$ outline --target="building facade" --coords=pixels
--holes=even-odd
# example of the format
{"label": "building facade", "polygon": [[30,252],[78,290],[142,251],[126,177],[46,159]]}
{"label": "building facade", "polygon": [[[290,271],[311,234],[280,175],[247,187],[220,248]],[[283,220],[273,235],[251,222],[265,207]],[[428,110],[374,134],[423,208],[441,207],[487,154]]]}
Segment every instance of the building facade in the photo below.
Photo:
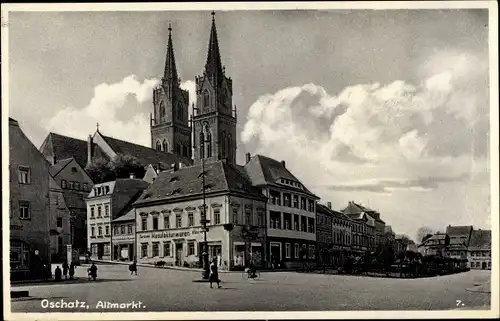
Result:
{"label": "building facade", "polygon": [[491,230],[480,230],[473,230],[471,234],[471,238],[468,249],[468,263],[470,268],[475,269],[486,269],[491,270],[491,263],[492,259],[491,254]]}
{"label": "building facade", "polygon": [[50,221],[49,184],[50,179],[49,168],[50,164],[32,143],[24,133],[16,120],[9,118],[9,171],[10,197],[9,201],[10,249],[10,271],[11,279],[24,279],[45,277],[50,275]]}
{"label": "building facade", "polygon": [[111,223],[112,227],[113,255],[113,260],[124,261],[132,261],[136,258],[135,249],[136,212],[134,209],[130,209],[126,214],[113,219]]}
{"label": "building facade", "polygon": [[318,255],[317,259],[320,264],[333,265],[333,259],[331,254],[334,240],[333,221],[333,216],[330,210],[331,208],[331,202],[327,206],[317,203],[316,210],[316,236],[317,248],[316,250]]}
{"label": "building facade", "polygon": [[67,255],[67,246],[72,244],[71,235],[71,213],[66,204],[63,190],[51,176],[49,182],[50,217],[50,230],[51,262],[59,262],[66,259]]}
{"label": "building facade", "polygon": [[113,248],[113,240],[111,232],[111,222],[116,218],[127,213],[131,208],[132,204],[149,185],[148,183],[142,180],[130,178],[132,179],[118,179],[114,181],[94,185],[87,199],[88,245],[91,257],[110,260],[114,257]]}
{"label": "building facade", "polygon": [[450,241],[448,234],[442,234],[436,233],[429,238],[425,240],[425,241],[418,245],[418,252],[425,256],[447,257],[446,249],[448,248]]}
{"label": "building facade", "polygon": [[472,226],[453,226],[449,225],[446,230],[446,234],[449,236],[450,240],[449,245],[446,250],[448,257],[461,260],[460,263],[460,267],[463,268],[467,267],[467,262],[465,261],[468,256],[468,248],[473,228]]}
{"label": "building facade", "polygon": [[301,265],[304,260],[315,261],[316,253],[316,203],[319,198],[311,192],[287,169],[284,161],[279,161],[260,155],[251,156],[247,153],[246,158],[247,162],[244,168],[253,185],[261,189],[268,200],[266,216],[267,228],[267,244],[269,256],[267,258],[268,266],[276,268],[289,268]]}
{"label": "building facade", "polygon": [[234,269],[243,268],[252,260],[258,266],[262,266],[266,254],[265,241],[265,222],[266,200],[259,189],[255,188],[244,174],[235,165],[223,160],[161,172],[157,178],[134,205],[136,213],[136,249],[139,262],[148,263],[163,261],[169,265],[186,266],[191,267],[200,266],[204,247],[204,219],[207,223],[206,238],[208,259],[217,258],[218,265],[224,269]]}

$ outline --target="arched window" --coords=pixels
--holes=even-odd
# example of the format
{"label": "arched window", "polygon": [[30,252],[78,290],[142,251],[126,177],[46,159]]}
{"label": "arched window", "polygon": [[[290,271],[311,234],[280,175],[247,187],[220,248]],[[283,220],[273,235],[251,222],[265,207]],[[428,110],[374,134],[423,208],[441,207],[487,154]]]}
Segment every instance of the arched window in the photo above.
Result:
{"label": "arched window", "polygon": [[222,131],[221,136],[221,154],[222,158],[225,158],[227,156],[226,153],[226,135],[225,131]]}
{"label": "arched window", "polygon": [[200,132],[199,139],[199,147],[200,159],[203,159],[205,154],[204,153],[204,133],[202,132]]}
{"label": "arched window", "polygon": [[204,108],[208,108],[209,107],[209,103],[210,99],[209,98],[209,94],[208,90],[205,90],[203,93],[203,106]]}
{"label": "arched window", "polygon": [[177,119],[183,121],[184,116],[183,111],[183,107],[181,102],[179,102],[177,106]]}
{"label": "arched window", "polygon": [[156,150],[161,151],[162,149],[161,143],[162,142],[158,141],[156,143]]}
{"label": "arched window", "polygon": [[166,114],[165,109],[165,105],[163,101],[160,103],[159,116],[161,121],[165,121],[164,120]]}
{"label": "arched window", "polygon": [[166,139],[164,139],[162,144],[163,146],[163,151],[167,152],[169,151],[168,147],[168,143]]}
{"label": "arched window", "polygon": [[206,137],[206,143],[207,153],[206,153],[208,158],[211,157],[212,157],[212,142],[211,135],[210,131],[207,130]]}

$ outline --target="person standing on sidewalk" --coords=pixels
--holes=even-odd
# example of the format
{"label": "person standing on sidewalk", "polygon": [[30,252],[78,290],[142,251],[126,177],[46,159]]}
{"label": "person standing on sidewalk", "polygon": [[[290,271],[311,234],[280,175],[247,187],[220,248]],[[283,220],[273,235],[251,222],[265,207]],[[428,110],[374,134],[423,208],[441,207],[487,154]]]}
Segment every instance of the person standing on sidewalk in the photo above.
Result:
{"label": "person standing on sidewalk", "polygon": [[69,267],[67,261],[65,261],[62,266],[63,270],[63,274],[66,280],[67,280],[68,269]]}
{"label": "person standing on sidewalk", "polygon": [[69,279],[72,280],[75,273],[75,266],[73,262],[72,261],[69,267]]}
{"label": "person standing on sidewalk", "polygon": [[218,288],[221,288],[219,276],[218,274],[217,259],[215,256],[212,260],[212,262],[210,265],[210,274],[209,276],[210,288],[213,288],[212,283],[215,282],[217,283]]}

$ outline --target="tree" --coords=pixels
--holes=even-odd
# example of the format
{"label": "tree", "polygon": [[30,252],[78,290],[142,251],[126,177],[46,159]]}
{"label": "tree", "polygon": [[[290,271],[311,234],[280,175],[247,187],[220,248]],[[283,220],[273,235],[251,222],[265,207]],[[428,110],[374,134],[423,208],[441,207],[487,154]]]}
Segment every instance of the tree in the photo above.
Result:
{"label": "tree", "polygon": [[113,171],[110,165],[109,161],[101,157],[92,159],[94,160],[86,166],[85,170],[88,174],[94,183],[95,184],[103,183],[103,182],[115,180],[116,176]]}
{"label": "tree", "polygon": [[132,173],[137,177],[143,178],[145,171],[144,167],[137,158],[131,155],[125,154],[119,154],[111,161],[110,161],[109,165],[112,170],[117,178],[128,178]]}
{"label": "tree", "polygon": [[431,234],[432,236],[433,232],[432,229],[426,226],[421,226],[417,231],[417,242],[421,242],[425,241],[423,239],[426,235]]}

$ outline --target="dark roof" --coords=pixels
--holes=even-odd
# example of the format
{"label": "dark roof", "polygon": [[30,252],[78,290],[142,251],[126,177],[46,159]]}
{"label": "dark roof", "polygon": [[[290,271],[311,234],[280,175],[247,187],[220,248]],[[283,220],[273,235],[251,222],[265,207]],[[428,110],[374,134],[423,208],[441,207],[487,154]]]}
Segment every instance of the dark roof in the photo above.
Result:
{"label": "dark roof", "polygon": [[172,164],[180,162],[188,166],[192,164],[192,160],[188,158],[182,157],[171,153],[160,151],[140,145],[116,139],[111,137],[105,136],[101,134],[102,137],[106,142],[113,150],[116,154],[128,154],[138,158],[142,165],[145,166],[149,164],[154,164],[152,165],[160,164],[167,168],[170,168]]}
{"label": "dark roof", "polygon": [[319,203],[317,203],[316,208],[317,212],[320,213],[327,215],[333,216],[334,217],[341,218],[346,220],[350,220],[349,218],[342,213],[338,211],[331,209],[324,205]]}
{"label": "dark roof", "polygon": [[[351,217],[355,217],[360,214],[364,212],[368,214],[374,213],[377,214],[378,212],[374,210],[368,208],[360,204],[350,201],[347,206],[342,212],[347,215]],[[385,223],[384,221],[380,219],[379,215],[370,215],[374,220],[378,222]]]}
{"label": "dark roof", "polygon": [[473,229],[473,226],[448,226],[446,230],[446,234],[447,234],[450,236],[454,235],[455,236],[465,236],[469,237]]}
{"label": "dark roof", "polygon": [[[286,188],[287,189],[308,194],[319,199],[318,197],[306,188],[302,182],[291,173],[280,161],[261,155],[254,155],[244,167],[247,174],[254,186],[265,185],[272,185]],[[286,179],[300,183],[303,187],[303,189],[292,187],[294,186],[284,185],[277,183],[280,178]]]}
{"label": "dark roof", "polygon": [[471,236],[470,242],[469,244],[469,248],[478,248],[491,249],[491,230],[473,230]]}
{"label": "dark roof", "polygon": [[78,139],[50,132],[47,139],[49,139],[52,146],[52,150],[57,164],[58,160],[63,160],[74,157],[77,162],[78,162],[84,169],[87,163],[87,142],[83,140]]}
{"label": "dark roof", "polygon": [[131,209],[124,215],[118,217],[113,220],[112,222],[118,222],[131,221],[135,220],[135,210],[133,209]]}
{"label": "dark roof", "polygon": [[[154,181],[138,200],[135,204],[137,205],[154,201],[169,200],[198,195],[202,194],[202,168],[201,163],[193,166],[185,167],[175,170],[160,172],[158,177]],[[224,161],[219,160],[215,162],[207,163],[204,168],[205,174],[205,193],[208,194],[220,192],[226,192],[241,193],[264,199],[259,189],[253,186],[249,180],[237,169],[237,167]]]}
{"label": "dark roof", "polygon": [[73,159],[74,158],[67,158],[69,159],[64,159],[59,161],[54,165],[53,165],[49,168],[49,172],[52,177],[54,177],[70,163]]}

